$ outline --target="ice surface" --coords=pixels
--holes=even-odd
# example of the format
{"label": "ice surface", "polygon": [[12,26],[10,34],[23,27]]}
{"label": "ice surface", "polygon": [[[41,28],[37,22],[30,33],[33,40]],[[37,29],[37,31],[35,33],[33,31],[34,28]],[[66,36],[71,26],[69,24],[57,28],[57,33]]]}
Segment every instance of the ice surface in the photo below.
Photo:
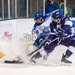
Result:
{"label": "ice surface", "polygon": [[[10,43],[6,44],[8,43],[0,43],[0,49],[4,50],[4,52],[8,55],[0,59],[0,75],[75,75],[75,71],[74,73],[75,69],[75,53],[68,59],[71,60],[73,62],[71,66],[67,65],[62,65],[60,61],[63,53],[65,53],[65,52],[67,48],[67,47],[61,45],[55,48],[54,50],[49,56],[47,61],[44,61],[42,58],[37,60],[37,64],[35,64],[35,65],[30,63],[30,62],[27,61],[27,57],[25,60],[25,63],[21,64],[6,64],[2,62],[6,59],[10,59],[10,60],[14,59],[18,59],[16,57],[17,55],[24,56],[22,55],[23,51],[23,49],[21,54],[20,52],[21,52],[17,46],[15,45],[11,45]],[[19,50],[17,52],[18,52],[20,53],[15,54],[16,52],[15,50]],[[14,47],[13,49],[11,48]],[[11,50],[8,50],[9,49]],[[13,50],[14,49],[14,52]]]}
{"label": "ice surface", "polygon": [[9,64],[10,65],[6,64],[5,63],[4,68],[3,66],[1,63],[2,67],[0,65],[0,75],[75,75],[75,67],[71,66],[72,67],[68,66],[65,67],[64,65],[63,67],[61,66],[58,67],[54,66],[49,66],[35,65],[37,66],[33,65],[29,65],[17,64],[18,65],[14,64],[11,65]]}

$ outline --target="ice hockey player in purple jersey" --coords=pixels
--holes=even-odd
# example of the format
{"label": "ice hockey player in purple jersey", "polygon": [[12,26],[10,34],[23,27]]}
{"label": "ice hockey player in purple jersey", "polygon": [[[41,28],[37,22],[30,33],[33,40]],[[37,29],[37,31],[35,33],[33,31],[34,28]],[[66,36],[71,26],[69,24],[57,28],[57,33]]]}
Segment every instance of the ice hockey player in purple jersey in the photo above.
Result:
{"label": "ice hockey player in purple jersey", "polygon": [[[71,30],[72,26],[72,21],[68,18],[70,17],[62,17],[60,12],[56,11],[58,12],[53,13],[52,16],[52,20],[51,18],[52,22],[51,21],[50,26],[51,34],[43,45],[44,49],[43,49],[47,54],[51,53],[54,49],[54,48],[60,44],[67,46],[68,48],[65,53],[65,54],[62,55],[62,57],[61,62],[68,63],[73,63],[69,60],[67,59],[72,55],[74,50],[75,50],[75,40],[73,39],[73,35]],[[41,53],[38,51],[37,53],[32,56],[31,60],[35,63],[36,63],[36,59],[40,58],[41,57],[42,57]],[[57,38],[58,38],[59,38],[59,39],[51,43],[51,41],[52,41]]]}
{"label": "ice hockey player in purple jersey", "polygon": [[50,29],[49,25],[51,21],[51,16],[54,12],[59,11],[63,16],[63,12],[60,10],[58,9],[54,11],[50,13],[49,13],[44,16],[43,15],[41,12],[38,12],[34,14],[34,19],[35,23],[32,30],[32,34],[36,33],[35,34],[37,35],[37,39],[35,41],[32,46],[28,47],[28,53],[30,53],[37,49],[41,42],[46,39],[46,38],[50,33]]}

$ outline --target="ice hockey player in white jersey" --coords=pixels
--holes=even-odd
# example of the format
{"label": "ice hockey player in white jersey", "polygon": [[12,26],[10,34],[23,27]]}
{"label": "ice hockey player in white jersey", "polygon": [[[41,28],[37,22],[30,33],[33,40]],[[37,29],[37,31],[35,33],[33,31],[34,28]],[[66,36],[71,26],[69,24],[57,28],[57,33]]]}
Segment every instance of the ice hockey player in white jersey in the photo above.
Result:
{"label": "ice hockey player in white jersey", "polygon": [[[43,52],[43,55],[45,51],[47,54],[48,54],[52,52],[57,45],[58,47],[58,44],[61,44],[67,46],[68,48],[65,53],[65,54],[62,55],[62,57],[61,62],[68,63],[73,63],[67,59],[72,55],[74,50],[75,50],[75,40],[73,39],[72,30],[71,32],[72,25],[72,21],[68,18],[70,17],[62,17],[61,13],[57,11],[58,12],[53,13],[51,17],[52,17],[51,21],[52,20],[50,23],[50,28],[51,32],[49,33],[53,33],[55,34],[51,34],[48,38],[43,45],[44,48],[42,52]],[[36,59],[37,59],[41,57],[42,57],[42,55],[40,51],[40,49],[37,53],[32,56],[32,59],[31,57],[32,62],[36,63]],[[59,39],[51,43],[51,41],[55,39],[55,38],[59,38]]]}
{"label": "ice hockey player in white jersey", "polygon": [[[28,50],[28,54],[36,50],[41,43],[42,42],[43,42],[50,33],[50,29],[49,25],[51,20],[49,19],[51,19],[50,14],[43,16],[44,15],[40,12],[36,12],[38,13],[35,13],[34,18],[35,23],[32,30],[32,35],[34,32],[37,36],[37,39],[35,41],[32,46],[28,47],[27,52]],[[40,48],[41,50],[40,51],[43,57],[46,53],[44,50],[42,53],[42,50],[41,52],[42,48]]]}

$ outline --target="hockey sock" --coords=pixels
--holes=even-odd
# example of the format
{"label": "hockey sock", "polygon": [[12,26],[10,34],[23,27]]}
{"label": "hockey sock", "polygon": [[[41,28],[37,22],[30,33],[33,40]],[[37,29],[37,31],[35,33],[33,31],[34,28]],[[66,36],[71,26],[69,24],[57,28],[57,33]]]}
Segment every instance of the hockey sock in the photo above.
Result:
{"label": "hockey sock", "polygon": [[71,46],[69,46],[69,47],[65,54],[67,58],[71,56],[75,50],[75,47]]}
{"label": "hockey sock", "polygon": [[37,59],[43,56],[38,52],[34,55],[35,60],[36,59]]}
{"label": "hockey sock", "polygon": [[73,53],[69,50],[67,50],[65,54],[66,58],[70,57]]}
{"label": "hockey sock", "polygon": [[47,53],[42,47],[34,56],[35,56],[35,59],[37,59],[41,57],[43,57],[48,54]]}

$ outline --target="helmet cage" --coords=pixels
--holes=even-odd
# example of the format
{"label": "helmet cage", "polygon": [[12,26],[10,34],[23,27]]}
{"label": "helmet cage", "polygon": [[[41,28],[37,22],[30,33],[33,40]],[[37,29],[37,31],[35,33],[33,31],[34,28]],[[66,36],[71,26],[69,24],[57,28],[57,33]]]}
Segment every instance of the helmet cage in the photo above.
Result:
{"label": "helmet cage", "polygon": [[60,19],[61,17],[61,13],[57,11],[58,12],[53,13],[52,16],[53,19]]}

